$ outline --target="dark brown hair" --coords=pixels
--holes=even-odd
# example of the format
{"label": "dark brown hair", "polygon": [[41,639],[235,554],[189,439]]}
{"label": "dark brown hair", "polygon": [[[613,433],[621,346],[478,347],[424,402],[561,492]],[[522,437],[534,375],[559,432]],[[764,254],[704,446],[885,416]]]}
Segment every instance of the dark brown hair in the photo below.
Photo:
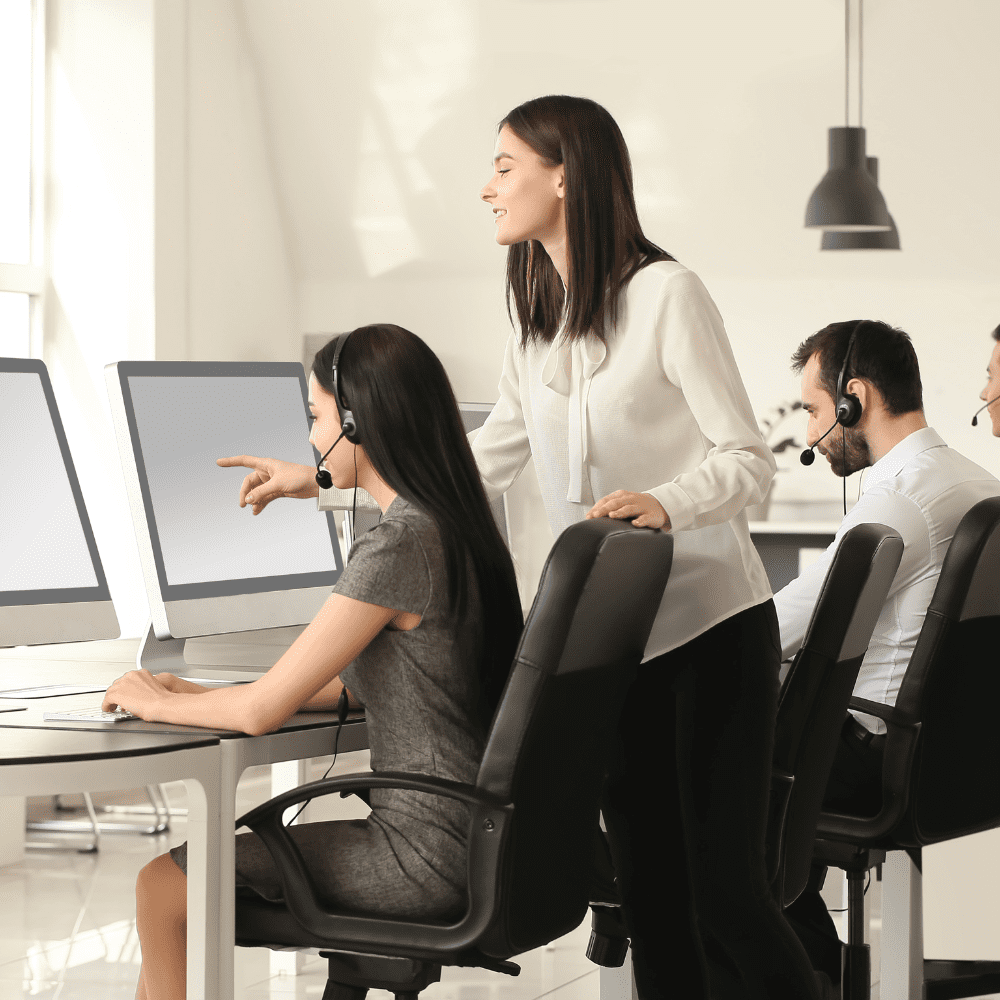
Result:
{"label": "dark brown hair", "polygon": [[[653,261],[675,259],[643,235],[635,206],[631,161],[622,133],[607,110],[592,100],[560,94],[533,99],[513,109],[499,124],[498,131],[506,125],[550,166],[565,165],[569,300],[566,335],[572,339],[592,333],[605,342],[618,319],[621,295],[636,272]],[[551,342],[560,329],[565,294],[558,273],[540,242],[533,240],[514,244],[508,250],[506,288],[508,317],[513,299],[521,331],[521,346],[537,340]]]}
{"label": "dark brown hair", "polygon": [[998,325],[992,333],[993,338],[999,342],[1000,342],[1000,325]]}
{"label": "dark brown hair", "polygon": [[[437,525],[446,559],[450,610],[459,622],[467,615],[467,556],[472,558],[484,622],[483,641],[476,664],[478,668],[480,721],[487,729],[503,689],[524,624],[512,560],[494,519],[447,374],[435,353],[416,335],[394,324],[375,324],[354,330],[343,347],[338,364],[338,383],[343,401],[356,417],[362,445],[375,471],[394,492],[431,517]],[[324,390],[333,395],[332,366],[336,337],[316,354],[311,372]]]}
{"label": "dark brown hair", "polygon": [[845,385],[852,377],[867,380],[880,394],[888,412],[894,416],[922,410],[922,387],[917,357],[908,334],[883,322],[854,320],[830,324],[802,342],[792,357],[792,370],[800,374],[813,354],[819,354],[819,380],[825,390],[836,402],[837,385],[852,333],[856,330],[854,344],[845,375]]}

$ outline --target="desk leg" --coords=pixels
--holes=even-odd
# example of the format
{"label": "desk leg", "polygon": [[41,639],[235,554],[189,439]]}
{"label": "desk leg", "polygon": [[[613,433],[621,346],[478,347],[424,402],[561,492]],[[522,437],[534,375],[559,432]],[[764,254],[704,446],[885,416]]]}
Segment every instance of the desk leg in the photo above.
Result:
{"label": "desk leg", "polygon": [[[232,983],[230,978],[228,994],[221,991],[219,979],[221,941],[218,920],[218,900],[220,896],[220,869],[219,846],[221,840],[220,781],[218,771],[208,776],[185,780],[188,795],[187,946],[187,1000],[229,1000],[232,996]],[[230,946],[230,969],[232,965],[232,951]]]}
{"label": "desk leg", "polygon": [[922,875],[904,850],[888,851],[883,868],[882,895],[882,921],[880,945],[880,1000],[922,1000],[923,994]]}
{"label": "desk leg", "polygon": [[236,795],[239,779],[245,769],[242,751],[242,740],[223,740],[220,747],[221,753],[220,797],[221,811],[219,850],[219,861],[220,867],[217,912],[219,947],[219,1000],[233,1000],[235,988],[235,828]]}
{"label": "desk leg", "polygon": [[632,972],[631,952],[629,949],[623,966],[619,968],[609,968],[601,967],[599,971],[600,983],[600,1000],[638,1000],[634,979]]}

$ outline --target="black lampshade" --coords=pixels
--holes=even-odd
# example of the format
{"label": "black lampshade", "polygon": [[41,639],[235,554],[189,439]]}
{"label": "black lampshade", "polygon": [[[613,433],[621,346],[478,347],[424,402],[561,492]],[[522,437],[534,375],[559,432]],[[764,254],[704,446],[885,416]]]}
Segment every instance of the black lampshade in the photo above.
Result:
{"label": "black lampshade", "polygon": [[867,168],[865,148],[865,129],[857,127],[835,127],[828,130],[829,156],[829,169],[811,195],[806,209],[805,226],[840,233],[858,233],[890,231],[892,224],[885,201]]}
{"label": "black lampshade", "polygon": [[[900,250],[899,234],[891,213],[889,217],[891,226],[888,231],[846,232],[824,231],[822,237],[821,250]],[[878,159],[874,157],[867,157],[867,168],[877,185],[878,179]]]}

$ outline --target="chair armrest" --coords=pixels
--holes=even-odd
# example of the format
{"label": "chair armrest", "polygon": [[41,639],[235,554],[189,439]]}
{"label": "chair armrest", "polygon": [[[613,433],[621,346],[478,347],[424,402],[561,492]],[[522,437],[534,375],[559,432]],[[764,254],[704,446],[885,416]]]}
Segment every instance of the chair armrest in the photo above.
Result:
{"label": "chair armrest", "polygon": [[849,702],[849,708],[878,718],[885,722],[888,726],[903,729],[919,728],[919,724],[910,719],[894,707],[879,702],[875,702],[858,697],[852,697]]}
{"label": "chair armrest", "polygon": [[240,817],[236,822],[236,829],[245,826],[254,829],[254,823],[259,823],[273,813],[282,813],[289,807],[303,801],[336,793],[381,788],[403,789],[421,791],[463,801],[470,806],[479,805],[489,808],[499,808],[506,804],[498,798],[471,785],[417,773],[399,772],[364,772],[330,779],[320,780],[296,787],[273,798]]}
{"label": "chair armrest", "polygon": [[405,926],[409,947],[440,946],[443,941],[459,951],[470,946],[485,929],[493,915],[494,901],[499,885],[490,886],[479,901],[470,898],[470,909],[457,924],[444,928],[437,926],[375,918],[349,916],[326,911],[301,854],[282,820],[285,809],[304,800],[343,791],[372,788],[400,788],[421,791],[463,801],[472,808],[471,827],[482,831],[479,862],[499,872],[499,855],[507,836],[514,810],[513,805],[467,784],[420,774],[399,772],[367,772],[311,783],[289,790],[237,819],[237,827],[248,826],[260,837],[272,857],[282,882],[285,905],[300,926],[320,938],[335,939],[352,948],[371,947],[373,942],[383,945],[397,944],[401,926]]}

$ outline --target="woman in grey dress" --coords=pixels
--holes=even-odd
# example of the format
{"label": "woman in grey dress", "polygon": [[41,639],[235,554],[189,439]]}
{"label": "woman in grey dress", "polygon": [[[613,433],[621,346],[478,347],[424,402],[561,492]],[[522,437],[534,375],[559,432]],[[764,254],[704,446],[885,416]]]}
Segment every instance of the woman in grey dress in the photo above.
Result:
{"label": "woman in grey dress", "polygon": [[[104,706],[118,705],[147,720],[235,729],[254,735],[278,729],[296,710],[336,706],[345,684],[365,707],[373,770],[414,771],[464,782],[475,780],[491,715],[498,701],[523,624],[512,562],[489,508],[447,376],[433,352],[417,336],[393,325],[358,328],[343,344],[337,371],[342,406],[337,406],[331,369],[336,340],[318,353],[310,380],[311,442],[327,455],[326,466],[337,488],[363,487],[384,511],[381,523],[354,543],[348,564],[325,606],[276,665],[252,685],[210,690],[165,674],[131,671],[108,688]],[[467,810],[463,805],[425,793],[375,789],[367,819],[294,825],[290,830],[327,902],[348,912],[440,919],[460,914],[465,904]],[[137,926],[144,958],[136,995],[143,1000],[185,996],[186,851],[182,846],[146,865],[137,881]],[[281,900],[281,884],[267,850],[254,834],[242,834],[236,842],[236,884],[269,900]],[[254,506],[253,488],[265,474],[253,473],[244,484],[239,503]],[[342,430],[341,411],[352,411],[358,431]]]}

